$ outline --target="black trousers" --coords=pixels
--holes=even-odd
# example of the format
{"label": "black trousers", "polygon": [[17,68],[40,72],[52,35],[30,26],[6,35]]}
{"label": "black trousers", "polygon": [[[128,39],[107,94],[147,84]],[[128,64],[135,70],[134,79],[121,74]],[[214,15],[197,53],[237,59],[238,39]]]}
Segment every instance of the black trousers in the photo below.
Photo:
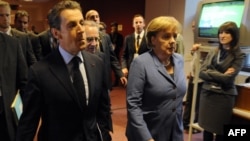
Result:
{"label": "black trousers", "polygon": [[9,135],[7,129],[6,120],[5,116],[4,111],[1,113],[0,114],[0,140],[3,141],[10,141]]}

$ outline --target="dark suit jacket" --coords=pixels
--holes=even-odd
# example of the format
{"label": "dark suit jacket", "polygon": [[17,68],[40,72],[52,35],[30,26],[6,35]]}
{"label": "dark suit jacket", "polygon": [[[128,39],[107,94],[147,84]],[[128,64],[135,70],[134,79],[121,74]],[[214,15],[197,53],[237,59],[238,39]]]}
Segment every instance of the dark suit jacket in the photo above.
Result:
{"label": "dark suit jacket", "polygon": [[28,35],[27,34],[12,28],[11,31],[12,36],[19,40],[22,47],[22,50],[28,66],[30,66],[37,62],[37,60],[33,51],[32,47],[31,42]]}
{"label": "dark suit jacket", "polygon": [[109,131],[113,130],[109,124],[111,119],[110,108],[110,101],[107,87],[105,87],[104,72],[103,63],[99,57],[84,51],[82,52],[89,88],[89,101],[88,106],[82,106],[77,98],[77,94],[72,83],[67,67],[58,49],[45,58],[41,60],[33,66],[30,69],[28,82],[23,100],[24,102],[23,113],[21,117],[17,131],[17,141],[32,141],[38,125],[40,116],[42,120],[42,123],[38,135],[39,141],[99,141],[100,133],[98,129],[100,127],[101,134],[105,141],[110,141]]}
{"label": "dark suit jacket", "polygon": [[[222,61],[219,64],[217,59],[218,57],[218,51],[211,52],[207,55],[206,59],[202,65],[199,73],[199,77],[204,81],[202,88],[203,89],[210,91],[208,92],[216,93],[232,95],[236,95],[238,94],[237,89],[234,83],[236,77],[242,68],[243,63],[246,56],[240,49],[241,48],[236,48],[233,53],[228,53],[227,57]],[[234,68],[234,72],[229,75],[230,74],[225,75],[224,73],[227,69],[232,67]],[[213,86],[217,86],[220,88],[213,88]]]}
{"label": "dark suit jacket", "polygon": [[[125,38],[123,50],[121,61],[122,68],[127,68],[129,70],[131,62],[132,62],[134,58],[134,54],[136,53],[135,44],[135,42],[136,38],[134,32],[133,34],[127,35]],[[143,36],[138,52],[139,55],[150,50],[147,46],[146,41],[146,40],[145,36]]]}
{"label": "dark suit jacket", "polygon": [[14,141],[15,136],[15,132],[16,126],[13,119],[14,119],[13,114],[10,107],[18,89],[22,92],[26,84],[27,78],[28,69],[22,52],[22,49],[17,39],[2,33],[0,33],[0,89],[2,93],[4,105],[4,109],[7,122],[6,121],[9,134],[11,141]]}
{"label": "dark suit jacket", "polygon": [[33,33],[34,32],[29,32],[27,33],[30,39],[32,46],[33,51],[35,56],[37,60],[37,61],[41,60],[42,56],[42,50],[40,42],[38,35]]}
{"label": "dark suit jacket", "polygon": [[108,73],[109,77],[108,77],[110,84],[109,83],[109,88],[113,87],[112,86],[111,73],[111,68],[114,71],[115,75],[119,77],[119,78],[123,76],[123,72],[121,70],[121,66],[112,48],[112,43],[108,34],[106,34],[100,33],[100,38],[101,42],[100,49],[103,53],[104,52],[106,59],[105,58],[106,64],[105,63],[106,67],[107,71],[108,69]]}
{"label": "dark suit jacket", "polygon": [[111,41],[115,46],[114,51],[116,55],[117,59],[118,57],[118,62],[120,59],[120,52],[123,46],[123,35],[118,32],[113,32],[115,33],[109,33],[109,34]]}
{"label": "dark suit jacket", "polygon": [[40,42],[42,53],[42,58],[43,58],[45,57],[53,51],[53,49],[50,44],[50,32],[49,34],[50,30],[48,29],[38,34],[38,37]]}

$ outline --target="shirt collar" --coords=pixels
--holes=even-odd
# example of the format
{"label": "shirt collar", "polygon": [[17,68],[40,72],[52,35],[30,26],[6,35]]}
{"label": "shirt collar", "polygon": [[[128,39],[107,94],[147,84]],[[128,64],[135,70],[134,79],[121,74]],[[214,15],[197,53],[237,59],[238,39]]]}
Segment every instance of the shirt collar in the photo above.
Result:
{"label": "shirt collar", "polygon": [[12,36],[11,29],[11,27],[9,25],[7,32],[4,32],[0,31],[1,32],[6,34]]}
{"label": "shirt collar", "polygon": [[140,35],[141,39],[144,35],[144,29],[140,34],[136,33],[137,32],[134,33],[135,35],[136,38],[139,34]]}
{"label": "shirt collar", "polygon": [[59,45],[59,51],[63,58],[65,63],[68,64],[69,64],[73,57],[78,56],[81,60],[83,63],[83,58],[80,50],[76,56],[75,54],[75,56],[69,53],[65,50]]}

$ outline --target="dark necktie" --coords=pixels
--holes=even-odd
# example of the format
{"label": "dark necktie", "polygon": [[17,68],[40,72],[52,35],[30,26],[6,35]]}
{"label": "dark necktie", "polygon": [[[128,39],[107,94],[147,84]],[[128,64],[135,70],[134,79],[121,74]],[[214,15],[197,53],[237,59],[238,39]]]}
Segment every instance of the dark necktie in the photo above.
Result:
{"label": "dark necktie", "polygon": [[138,53],[139,47],[140,45],[140,41],[139,43],[140,39],[140,35],[138,35],[136,39],[136,53]]}
{"label": "dark necktie", "polygon": [[73,84],[78,95],[78,96],[80,103],[84,105],[85,107],[86,103],[86,97],[84,84],[83,80],[79,67],[79,62],[81,61],[79,57],[76,56],[72,59],[73,65],[72,71],[73,75],[72,73],[73,77]]}

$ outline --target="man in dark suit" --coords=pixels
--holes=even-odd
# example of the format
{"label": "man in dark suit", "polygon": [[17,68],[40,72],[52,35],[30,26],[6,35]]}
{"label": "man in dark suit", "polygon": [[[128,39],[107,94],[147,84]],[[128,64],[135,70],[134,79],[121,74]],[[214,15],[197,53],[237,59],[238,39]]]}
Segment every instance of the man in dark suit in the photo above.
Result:
{"label": "man in dark suit", "polygon": [[145,32],[144,34],[145,21],[143,16],[139,14],[135,14],[133,18],[133,23],[134,33],[131,34],[126,36],[125,39],[124,44],[123,51],[121,59],[122,70],[126,77],[128,74],[128,73],[130,65],[134,58],[143,53],[149,50],[146,43]]}
{"label": "man in dark suit", "polygon": [[123,46],[123,36],[120,32],[119,34],[118,27],[118,23],[116,22],[112,22],[111,25],[111,32],[109,34],[114,50],[115,53],[117,58],[118,58],[119,61],[120,59],[120,52]]}
{"label": "man in dark suit", "polygon": [[[111,119],[110,108],[110,101],[108,93],[108,89],[105,83],[104,74],[104,66],[103,62],[98,56],[82,50],[86,49],[86,38],[85,29],[83,25],[84,20],[80,4],[75,1],[64,0],[59,2],[50,10],[48,18],[49,24],[53,35],[58,41],[59,45],[56,51],[51,52],[47,57],[34,64],[30,69],[28,81],[23,98],[23,112],[18,125],[16,141],[32,141],[38,127],[40,116],[42,121],[38,133],[38,140],[49,141],[111,141],[111,137],[109,133],[112,129],[112,125],[108,125]],[[77,75],[81,75],[78,77],[74,77]],[[78,86],[81,82],[82,86]]]}
{"label": "man in dark suit", "polygon": [[14,27],[19,31],[26,33],[28,35],[31,42],[33,51],[35,56],[37,60],[40,60],[41,58],[41,46],[39,40],[39,39],[36,34],[31,31],[28,29],[29,21],[30,21],[29,19],[29,15],[27,11],[23,10],[19,10],[17,11],[16,11],[14,19]]}
{"label": "man in dark suit", "polygon": [[[121,50],[123,46],[123,36],[120,32],[119,34],[118,27],[118,23],[116,22],[112,22],[111,25],[111,32],[109,34],[112,44],[112,46],[114,50],[115,54],[118,59],[119,63],[120,61],[120,56]],[[115,76],[115,79],[114,86],[118,86],[119,84],[119,76]]]}
{"label": "man in dark suit", "polygon": [[[112,88],[111,69],[114,71],[115,75],[119,77],[120,78],[120,82],[125,86],[127,84],[127,80],[122,71],[121,72],[121,67],[119,62],[114,52],[112,47],[112,43],[110,38],[108,34],[103,32],[100,32],[100,51],[104,52],[106,58],[107,68],[109,73],[109,77],[110,81],[109,88],[110,90]],[[86,16],[85,16],[87,20],[91,20],[96,22],[98,24],[100,23],[100,19],[99,14],[96,10],[89,10],[86,14]]]}
{"label": "man in dark suit", "polygon": [[3,141],[14,141],[15,137],[16,125],[14,121],[14,117],[11,108],[10,108],[15,96],[18,89],[20,90],[20,93],[22,93],[24,88],[26,84],[27,78],[28,68],[25,62],[25,60],[23,56],[21,48],[17,40],[5,34],[0,32],[0,87],[0,140]]}
{"label": "man in dark suit", "polygon": [[0,32],[2,32],[7,34],[19,40],[20,44],[21,44],[23,53],[25,58],[28,65],[29,66],[33,65],[37,61],[33,51],[31,43],[29,39],[28,35],[19,31],[15,29],[12,29],[10,25],[11,21],[11,9],[9,3],[4,1],[0,1]]}
{"label": "man in dark suit", "polygon": [[46,57],[49,54],[53,51],[57,49],[58,45],[57,40],[53,37],[49,28],[45,30],[38,34],[39,41],[41,46],[42,58]]}
{"label": "man in dark suit", "polygon": [[[105,66],[107,64],[105,58],[106,60],[105,54],[103,52],[97,51],[99,47],[99,42],[100,38],[99,31],[99,25],[93,21],[87,20],[86,19],[83,23],[84,27],[85,27],[86,39],[87,45],[85,49],[87,51],[100,57],[100,59],[104,62]],[[106,84],[109,84],[109,80],[107,72],[109,70],[103,70],[106,72],[104,72]],[[112,125],[112,121],[111,119],[109,124]],[[106,67],[105,67],[106,69],[108,68]]]}

